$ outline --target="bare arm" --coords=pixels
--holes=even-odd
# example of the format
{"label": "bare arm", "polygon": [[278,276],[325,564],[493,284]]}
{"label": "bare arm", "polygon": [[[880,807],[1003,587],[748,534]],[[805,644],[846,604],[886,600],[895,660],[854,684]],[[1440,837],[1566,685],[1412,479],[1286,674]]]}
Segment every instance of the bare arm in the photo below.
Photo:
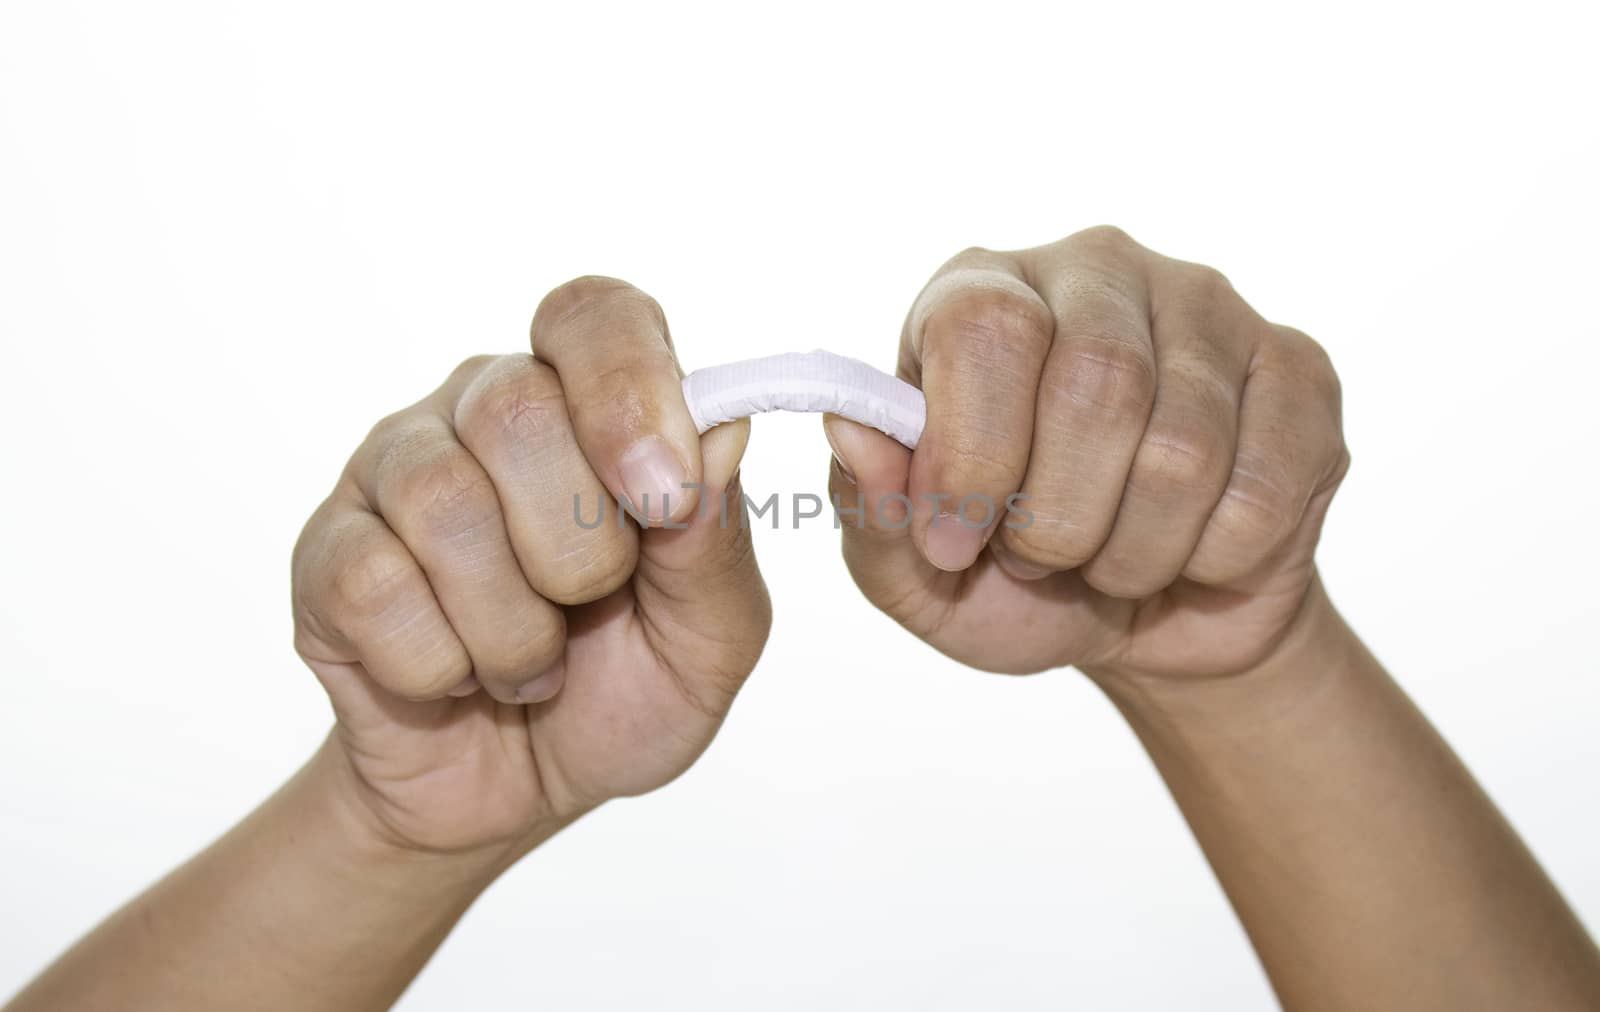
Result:
{"label": "bare arm", "polygon": [[11,1012],[88,1008],[139,1010],[269,1009],[350,1010],[387,1008],[401,993],[482,889],[529,846],[549,834],[543,827],[518,847],[499,846],[462,854],[432,854],[398,846],[362,816],[338,747],[326,746],[280,790],[222,838],[99,925],[12,1001]]}
{"label": "bare arm", "polygon": [[1537,863],[1441,737],[1337,615],[1316,586],[1302,621],[1273,655],[1249,673],[1180,687],[1169,682],[1109,683],[1107,688],[1157,764],[1223,885],[1286,1008],[1295,1010],[1404,1008],[1408,1010],[1537,1009],[1555,1012],[1600,1008],[1600,954]]}
{"label": "bare arm", "polygon": [[[348,1012],[386,1007],[400,994],[474,898],[506,867],[558,829],[608,799],[650,791],[682,773],[708,745],[765,643],[771,610],[744,524],[720,524],[717,506],[700,510],[687,483],[732,496],[749,424],[728,424],[697,436],[660,308],[640,291],[612,278],[581,278],[550,293],[534,317],[531,354],[470,358],[431,395],[378,423],[303,531],[292,560],[295,645],[331,700],[337,725],[315,758],[284,788],[220,841],[108,920],[16,999],[15,1009],[146,1009],[179,1012],[261,1008]],[[577,496],[585,519],[604,509],[605,523],[579,526]],[[618,496],[637,504],[631,518],[618,513]]]}
{"label": "bare arm", "polygon": [[[914,454],[873,431],[835,417],[825,423],[837,457],[830,488],[844,501],[867,503],[861,522],[844,525],[843,556],[866,596],[936,648],[977,668],[1017,674],[1075,665],[1096,680],[1124,712],[1160,768],[1239,912],[1284,1003],[1294,1009],[1589,1009],[1600,1007],[1600,957],[1560,897],[1456,758],[1326,603],[1313,562],[1322,522],[1351,461],[1343,440],[1340,384],[1328,355],[1305,333],[1262,319],[1217,271],[1151,252],[1115,228],[1095,228],[1028,251],[967,250],[944,264],[913,304],[901,338],[900,374],[925,392],[928,423]],[[910,519],[873,508],[897,495],[915,503]]]}

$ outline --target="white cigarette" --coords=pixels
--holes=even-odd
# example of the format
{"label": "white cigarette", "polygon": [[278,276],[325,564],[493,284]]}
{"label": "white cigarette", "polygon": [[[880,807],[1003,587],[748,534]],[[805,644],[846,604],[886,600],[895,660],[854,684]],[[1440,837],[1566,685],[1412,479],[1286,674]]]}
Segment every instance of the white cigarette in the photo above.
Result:
{"label": "white cigarette", "polygon": [[787,353],[699,369],[683,378],[683,394],[698,430],[703,433],[718,424],[770,411],[829,412],[877,429],[914,450],[925,423],[925,401],[920,390],[859,360],[819,350],[802,353]]}

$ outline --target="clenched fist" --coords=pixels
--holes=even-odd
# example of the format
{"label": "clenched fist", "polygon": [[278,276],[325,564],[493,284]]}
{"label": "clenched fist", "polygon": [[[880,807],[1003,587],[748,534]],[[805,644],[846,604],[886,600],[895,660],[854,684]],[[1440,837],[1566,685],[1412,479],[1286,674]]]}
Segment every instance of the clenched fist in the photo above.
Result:
{"label": "clenched fist", "polygon": [[1072,663],[1093,674],[1171,677],[1218,676],[1245,670],[1272,651],[1315,590],[1313,553],[1326,509],[1349,463],[1341,432],[1339,383],[1324,351],[1303,333],[1262,320],[1215,270],[1154,254],[1114,228],[1093,228],[1049,246],[1019,252],[967,251],[947,262],[915,301],[902,332],[898,372],[927,395],[927,427],[914,454],[871,430],[832,416],[825,421],[837,462],[829,486],[842,503],[866,508],[843,519],[845,559],[865,596],[915,633],[957,660],[998,672],[1029,672]]}
{"label": "clenched fist", "polygon": [[[351,459],[332,494],[310,518],[293,555],[295,645],[330,695],[352,785],[383,828],[405,846],[447,851],[513,840],[536,826],[562,822],[610,797],[646,791],[675,777],[704,749],[764,646],[771,608],[743,525],[718,523],[718,509],[699,509],[697,485],[714,498],[734,483],[749,423],[729,424],[698,437],[681,395],[680,376],[661,309],[641,291],[611,279],[581,278],[549,294],[532,321],[532,355],[471,358],[424,400],[380,422]],[[618,522],[619,496],[645,514]]]}

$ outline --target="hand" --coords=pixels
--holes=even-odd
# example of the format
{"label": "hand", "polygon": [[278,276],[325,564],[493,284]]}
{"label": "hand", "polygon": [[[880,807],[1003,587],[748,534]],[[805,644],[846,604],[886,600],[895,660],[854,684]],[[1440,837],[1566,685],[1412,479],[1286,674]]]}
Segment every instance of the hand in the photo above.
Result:
{"label": "hand", "polygon": [[898,371],[927,397],[927,427],[915,454],[871,430],[832,416],[824,421],[837,458],[829,487],[845,506],[863,504],[862,516],[843,515],[845,560],[866,597],[917,635],[955,659],[989,670],[1020,673],[1073,664],[1092,674],[1186,678],[1220,676],[1249,669],[1271,651],[1313,595],[1313,554],[1324,515],[1350,460],[1341,435],[1339,384],[1324,350],[1301,332],[1265,322],[1215,270],[1154,254],[1114,228],[1094,228],[1046,247],[1011,253],[969,249],[943,266],[914,303],[903,330]]}
{"label": "hand", "polygon": [[[531,325],[533,354],[468,359],[434,394],[379,423],[350,461],[332,494],[310,518],[293,555],[295,647],[324,685],[338,719],[333,741],[345,758],[353,791],[384,833],[405,847],[448,852],[515,842],[614,797],[651,790],[681,773],[706,747],[763,647],[771,610],[745,528],[720,524],[715,498],[726,491],[737,503],[736,470],[749,433],[747,421],[697,435],[680,391],[680,377],[662,311],[647,295],[617,280],[582,277],[554,291],[541,304]],[[618,496],[649,509],[647,529],[619,520]],[[591,527],[603,500],[604,522]]]}

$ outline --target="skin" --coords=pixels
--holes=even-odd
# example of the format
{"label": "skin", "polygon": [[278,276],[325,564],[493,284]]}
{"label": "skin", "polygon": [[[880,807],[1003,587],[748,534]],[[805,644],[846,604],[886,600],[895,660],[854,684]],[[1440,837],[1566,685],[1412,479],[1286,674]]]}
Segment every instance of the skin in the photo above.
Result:
{"label": "skin", "polygon": [[[845,504],[909,497],[911,516],[869,507],[844,526],[844,558],[866,598],[937,649],[979,669],[1017,674],[1076,665],[1109,695],[1145,744],[1208,855],[1287,1009],[1600,1008],[1600,956],[1556,891],[1455,757],[1345,625],[1324,594],[1312,559],[1323,518],[1350,461],[1341,436],[1338,381],[1325,353],[1305,334],[1261,320],[1216,271],[1160,256],[1103,227],[1025,252],[966,251],[944,265],[913,305],[903,332],[899,370],[928,396],[928,426],[915,454],[872,430],[829,417],[830,488]],[[426,399],[378,424],[305,529],[293,561],[296,646],[332,700],[337,726],[301,773],[227,836],[99,926],[8,1007],[383,1009],[402,991],[482,888],[550,835],[604,801],[666,784],[704,750],[763,647],[771,614],[745,529],[721,525],[694,490],[663,505],[659,493],[685,482],[732,493],[749,428],[741,423],[694,435],[663,315],[647,296],[616,280],[583,277],[551,293],[534,316],[531,355],[470,359]],[[607,493],[640,504],[639,518],[582,531],[570,514],[573,489],[590,505]],[[1020,494],[1032,523],[983,507]]]}
{"label": "skin", "polygon": [[[901,339],[899,373],[927,394],[928,424],[915,454],[876,432],[835,417],[824,422],[836,455],[829,486],[844,504],[910,496],[913,514],[868,508],[844,532],[844,558],[865,596],[916,635],[957,660],[992,672],[1024,673],[1077,665],[1111,697],[1157,764],[1241,919],[1286,1009],[1587,1009],[1600,1007],[1600,955],[1548,879],[1455,756],[1335,612],[1317,577],[1313,554],[1329,504],[1351,461],[1340,430],[1340,386],[1325,352],[1303,333],[1262,320],[1215,270],[1152,253],[1115,228],[1095,228],[1046,247],[1018,252],[964,251],[941,268],[912,306]],[[1000,503],[1021,493],[1031,525],[969,503],[968,525],[939,513],[933,494]]]}
{"label": "skin", "polygon": [[[613,278],[580,278],[550,293],[534,315],[530,355],[487,356],[463,362],[435,393],[378,423],[300,535],[292,566],[296,649],[327,691],[337,722],[328,739],[299,775],[241,825],[97,929],[15,999],[10,1008],[378,1010],[396,999],[479,892],[506,868],[572,820],[609,799],[653,790],[681,774],[708,745],[765,644],[772,613],[746,528],[720,524],[683,482],[735,496],[748,422],[697,436],[683,400],[665,317],[651,298]],[[575,491],[588,521],[600,496],[613,495],[606,522],[587,532],[573,522]],[[646,524],[616,522],[616,496],[649,508]]]}

